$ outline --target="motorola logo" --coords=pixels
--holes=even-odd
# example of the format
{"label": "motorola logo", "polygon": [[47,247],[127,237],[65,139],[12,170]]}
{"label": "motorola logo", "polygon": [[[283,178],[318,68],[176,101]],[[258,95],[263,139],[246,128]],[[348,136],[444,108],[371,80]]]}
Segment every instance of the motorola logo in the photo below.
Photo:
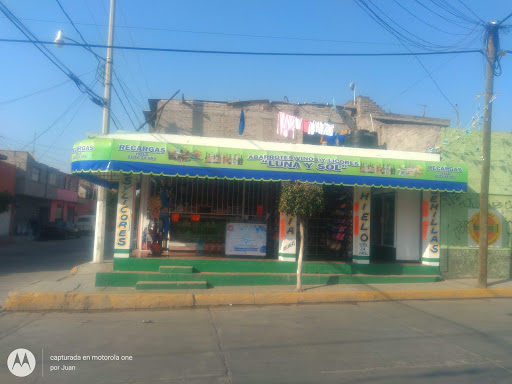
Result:
{"label": "motorola logo", "polygon": [[34,370],[36,365],[36,361],[34,355],[27,349],[20,348],[11,352],[7,360],[7,364],[8,368],[12,374],[18,377],[25,377],[31,374]]}

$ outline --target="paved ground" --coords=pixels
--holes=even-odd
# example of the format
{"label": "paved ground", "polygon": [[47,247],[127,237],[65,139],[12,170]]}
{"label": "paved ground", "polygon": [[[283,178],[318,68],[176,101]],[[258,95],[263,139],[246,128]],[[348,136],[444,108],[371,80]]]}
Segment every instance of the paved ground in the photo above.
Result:
{"label": "paved ground", "polygon": [[[0,317],[0,383],[7,383],[211,383],[439,383],[512,383],[512,299],[458,301],[417,301],[350,304],[331,304],[179,310],[160,312],[127,312],[86,314],[52,313],[7,313]],[[11,376],[5,364],[8,354],[18,347],[27,348],[36,354],[37,366],[31,376],[23,380]],[[55,362],[51,357],[60,355],[73,356],[113,355],[134,357],[132,361],[93,361]],[[75,371],[50,371],[51,367],[74,366]]]}
{"label": "paved ground", "polygon": [[31,236],[24,236],[16,238],[16,243],[8,244],[0,244],[0,305],[4,303],[9,291],[20,289],[29,289],[33,285],[45,281],[56,281],[69,275],[69,271],[75,266],[90,261],[93,247],[93,236],[84,236],[79,239],[40,241],[34,241]]}

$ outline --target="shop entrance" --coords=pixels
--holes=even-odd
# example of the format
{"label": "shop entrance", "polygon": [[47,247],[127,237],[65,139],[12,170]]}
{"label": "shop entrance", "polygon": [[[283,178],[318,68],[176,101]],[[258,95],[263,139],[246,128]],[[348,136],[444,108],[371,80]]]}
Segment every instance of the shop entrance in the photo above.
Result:
{"label": "shop entrance", "polygon": [[373,189],[372,194],[371,217],[371,245],[370,262],[420,262],[421,223],[421,192],[414,190],[385,190]]}
{"label": "shop entrance", "polygon": [[370,258],[370,262],[391,262],[396,260],[395,235],[395,206],[396,198],[395,191],[376,190],[372,190],[370,239],[371,243]]}
{"label": "shop entrance", "polygon": [[[242,227],[244,231],[253,230],[247,226],[254,225],[254,231],[259,230],[258,240],[258,257],[277,258],[276,240],[279,232],[279,215],[277,210],[280,182],[267,182],[180,177],[160,177],[152,176],[151,180],[148,207],[145,215],[149,224],[144,230],[142,242],[143,250],[152,250],[157,242],[163,256],[206,256],[223,257],[228,253],[230,244],[227,243],[227,232],[240,231]],[[255,256],[237,246],[240,253],[237,257]],[[256,243],[256,240],[247,236],[246,242]]]}
{"label": "shop entrance", "polygon": [[336,185],[324,185],[325,210],[316,217],[309,219],[307,225],[307,237],[304,256],[306,261],[351,261],[352,256],[353,206],[353,187],[347,187]]}

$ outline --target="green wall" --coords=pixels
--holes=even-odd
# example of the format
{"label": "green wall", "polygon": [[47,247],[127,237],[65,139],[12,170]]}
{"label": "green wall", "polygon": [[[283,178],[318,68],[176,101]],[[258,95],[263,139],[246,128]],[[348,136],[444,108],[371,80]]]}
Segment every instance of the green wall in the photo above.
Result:
{"label": "green wall", "polygon": [[[478,249],[474,247],[469,247],[468,231],[469,209],[479,209],[481,171],[482,141],[482,132],[475,130],[466,131],[459,129],[447,128],[442,131],[441,159],[446,162],[457,164],[466,164],[468,168],[468,192],[459,194],[451,193],[442,193],[441,198],[441,271],[444,278],[475,277],[477,272],[478,258]],[[511,249],[512,235],[512,134],[503,132],[493,132],[491,142],[491,163],[489,209],[497,211],[502,215],[502,244],[500,248],[491,248],[489,252],[489,264],[488,273],[491,278],[505,278],[512,277]]]}

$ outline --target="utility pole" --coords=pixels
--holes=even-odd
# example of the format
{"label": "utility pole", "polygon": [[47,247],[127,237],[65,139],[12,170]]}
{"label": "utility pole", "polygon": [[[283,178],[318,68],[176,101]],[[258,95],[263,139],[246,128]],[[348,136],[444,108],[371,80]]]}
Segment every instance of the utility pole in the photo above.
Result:
{"label": "utility pole", "polygon": [[456,126],[458,130],[459,127],[459,115],[458,104],[455,104],[456,116]]}
{"label": "utility pole", "polygon": [[497,54],[496,47],[499,46],[499,26],[497,22],[491,22],[486,24],[486,42],[487,40],[486,55],[487,62],[486,71],[486,85],[484,111],[483,116],[484,120],[483,125],[483,154],[480,197],[480,215],[479,238],[478,284],[480,288],[487,288],[487,282],[488,243],[488,208],[491,144],[491,126],[493,87],[494,79],[494,71]]}
{"label": "utility pole", "polygon": [[[110,0],[110,5],[109,26],[107,56],[106,59],[104,84],[105,88],[104,93],[103,119],[102,130],[102,134],[105,135],[109,133],[110,117],[111,99],[110,92],[111,94],[113,51],[114,31],[115,7],[115,0]],[[107,192],[106,187],[98,186],[97,200],[96,219],[94,244],[93,257],[93,263],[99,263],[103,262],[104,258],[105,228],[106,214]]]}

